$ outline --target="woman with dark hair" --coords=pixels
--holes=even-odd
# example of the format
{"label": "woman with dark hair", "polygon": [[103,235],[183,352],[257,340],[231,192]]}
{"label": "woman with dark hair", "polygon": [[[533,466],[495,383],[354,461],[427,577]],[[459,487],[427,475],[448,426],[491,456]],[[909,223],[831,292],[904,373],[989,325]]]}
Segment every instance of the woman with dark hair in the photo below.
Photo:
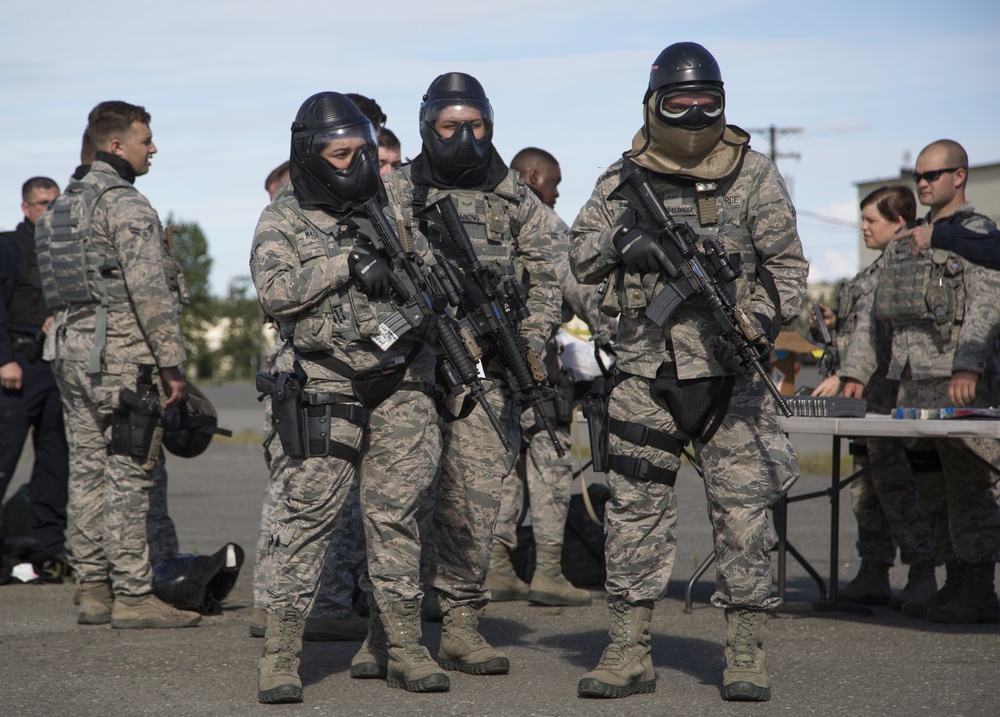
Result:
{"label": "woman with dark hair", "polygon": [[[838,595],[843,601],[873,605],[886,605],[900,610],[904,602],[926,599],[937,590],[932,530],[918,511],[916,477],[908,455],[901,440],[884,438],[853,441],[854,471],[869,469],[851,484],[852,509],[858,522],[858,548],[861,564],[858,574]],[[897,233],[916,219],[916,202],[912,191],[902,185],[877,188],[860,202],[863,236],[867,247],[883,252]],[[840,357],[846,356],[852,334],[866,302],[875,289],[882,261],[882,255],[851,280],[840,283],[836,313],[822,305],[824,320],[834,335]],[[898,382],[886,379],[891,337],[879,335],[879,365],[865,392],[869,412],[888,413],[895,405]],[[889,581],[889,569],[894,561],[898,545],[902,562],[910,565],[908,582],[903,591],[893,597]],[[837,374],[840,366],[830,366],[830,373],[812,394],[819,396],[834,396],[841,392],[842,380]],[[929,457],[919,453],[922,462],[936,463],[936,453],[931,450]],[[816,328],[817,318],[810,316],[810,326]]]}

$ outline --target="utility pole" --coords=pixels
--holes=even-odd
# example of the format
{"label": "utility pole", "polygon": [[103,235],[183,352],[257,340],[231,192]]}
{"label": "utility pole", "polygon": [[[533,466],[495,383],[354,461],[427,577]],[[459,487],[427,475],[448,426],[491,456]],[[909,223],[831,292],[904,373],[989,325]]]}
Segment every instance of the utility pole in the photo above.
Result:
{"label": "utility pole", "polygon": [[796,134],[804,132],[804,128],[798,127],[779,127],[771,125],[767,128],[759,128],[746,130],[752,134],[768,134],[770,141],[770,149],[769,156],[774,163],[780,158],[789,158],[800,159],[801,155],[796,152],[791,152],[783,153],[777,151],[777,137],[781,135]]}

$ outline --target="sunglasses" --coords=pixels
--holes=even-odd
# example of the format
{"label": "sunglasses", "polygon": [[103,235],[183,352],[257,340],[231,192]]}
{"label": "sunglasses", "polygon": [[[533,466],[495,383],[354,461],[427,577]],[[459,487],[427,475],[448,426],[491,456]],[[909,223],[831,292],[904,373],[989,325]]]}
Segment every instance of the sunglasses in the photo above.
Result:
{"label": "sunglasses", "polygon": [[912,175],[913,181],[918,184],[923,180],[925,180],[929,183],[934,182],[940,178],[943,173],[952,173],[965,168],[963,167],[956,167],[946,169],[932,170],[922,173],[913,172]]}

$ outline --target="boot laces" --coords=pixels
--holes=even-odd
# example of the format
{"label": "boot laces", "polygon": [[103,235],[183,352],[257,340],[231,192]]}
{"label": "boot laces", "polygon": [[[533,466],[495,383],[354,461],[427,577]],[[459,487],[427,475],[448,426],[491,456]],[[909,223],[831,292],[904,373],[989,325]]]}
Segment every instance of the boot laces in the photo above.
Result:
{"label": "boot laces", "polygon": [[467,643],[471,646],[479,646],[487,643],[485,640],[478,632],[478,614],[474,611],[463,607],[460,611],[461,628],[460,629]]}
{"label": "boot laces", "polygon": [[599,664],[606,665],[617,665],[622,663],[628,653],[634,646],[634,641],[630,606],[623,604],[615,604],[612,609],[612,617],[609,635],[612,641],[605,649]]}
{"label": "boot laces", "polygon": [[732,661],[735,666],[742,668],[752,668],[756,666],[757,660],[754,639],[754,630],[757,620],[757,615],[756,611],[744,609],[738,612],[734,640],[731,646],[732,654]]}
{"label": "boot laces", "polygon": [[295,655],[294,651],[296,634],[300,621],[299,616],[283,615],[279,618],[278,631],[279,639],[277,647],[278,655],[275,660],[275,667],[280,670],[294,669]]}

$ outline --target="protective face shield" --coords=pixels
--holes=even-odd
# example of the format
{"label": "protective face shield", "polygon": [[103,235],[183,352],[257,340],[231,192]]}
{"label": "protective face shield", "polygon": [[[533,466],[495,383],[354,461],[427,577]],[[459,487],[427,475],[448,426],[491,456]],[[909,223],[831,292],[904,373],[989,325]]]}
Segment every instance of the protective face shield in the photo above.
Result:
{"label": "protective face shield", "polygon": [[341,213],[378,195],[381,187],[378,168],[378,154],[376,133],[370,122],[351,100],[339,93],[325,92],[310,97],[301,107],[291,128],[292,132],[290,164],[290,176],[295,193],[301,204],[319,207]]}
{"label": "protective face shield", "polygon": [[163,446],[174,455],[187,458],[198,456],[206,450],[213,436],[217,434],[231,436],[231,431],[218,427],[216,410],[212,404],[196,385],[188,382],[184,400],[164,410],[162,419],[163,425]]}
{"label": "protective face shield", "polygon": [[[481,84],[475,78],[463,73],[448,73],[435,79],[424,96],[420,111],[420,132],[426,155],[433,164],[442,169],[451,171],[473,169],[485,165],[491,156],[494,116],[492,108]],[[451,136],[443,136],[436,127],[439,122],[448,130],[453,129]],[[476,129],[480,129],[481,138],[476,137]]]}
{"label": "protective face shield", "polygon": [[716,122],[723,116],[725,104],[724,94],[720,90],[710,89],[699,91],[670,87],[659,90],[656,94],[655,111],[657,118],[669,125],[697,129],[705,127]]}
{"label": "protective face shield", "polygon": [[179,609],[196,611],[206,615],[219,615],[223,610],[221,603],[235,586],[244,558],[244,552],[238,544],[230,543],[211,556],[181,554],[153,566],[153,592],[157,597]]}

